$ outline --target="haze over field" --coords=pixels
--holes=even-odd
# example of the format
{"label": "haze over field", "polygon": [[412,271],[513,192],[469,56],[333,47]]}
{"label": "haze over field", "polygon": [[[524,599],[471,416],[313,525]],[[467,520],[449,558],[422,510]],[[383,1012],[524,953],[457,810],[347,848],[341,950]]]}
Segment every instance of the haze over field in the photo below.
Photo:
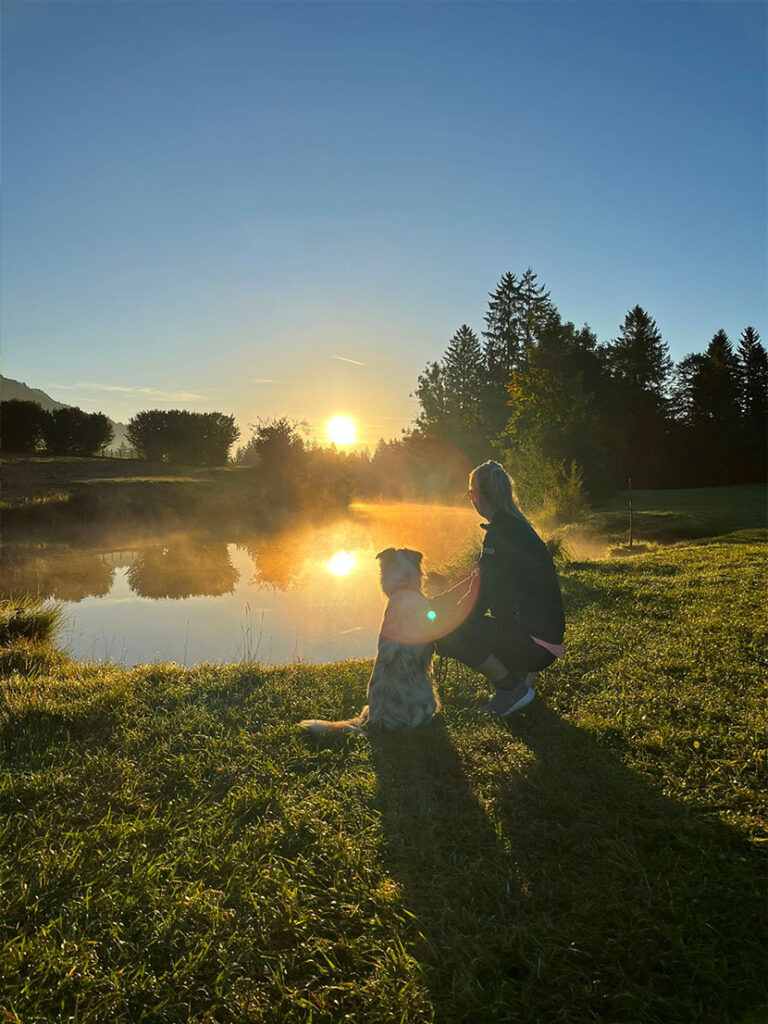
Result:
{"label": "haze over field", "polygon": [[180,407],[234,413],[242,429],[260,415],[307,419],[318,437],[331,416],[350,416],[360,445],[398,435],[418,411],[412,394],[418,375],[463,322],[481,331],[487,295],[505,271],[534,267],[565,318],[590,324],[602,342],[614,338],[626,310],[639,303],[654,316],[675,360],[703,347],[720,326],[733,338],[749,323],[766,337],[766,7],[763,3],[403,4],[268,3],[32,4],[11,0],[3,5],[3,372],[66,402],[125,422],[140,409]]}

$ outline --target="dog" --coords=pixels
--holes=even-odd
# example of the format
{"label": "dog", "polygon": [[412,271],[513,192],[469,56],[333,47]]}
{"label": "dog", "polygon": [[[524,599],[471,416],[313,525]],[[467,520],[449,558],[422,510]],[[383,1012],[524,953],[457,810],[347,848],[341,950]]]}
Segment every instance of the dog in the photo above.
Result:
{"label": "dog", "polygon": [[377,555],[380,565],[380,585],[388,600],[378,640],[378,650],[367,691],[367,704],[356,718],[343,721],[305,720],[300,723],[301,728],[311,733],[364,733],[367,727],[377,727],[386,730],[410,729],[429,721],[440,708],[439,698],[430,670],[435,644],[429,639],[430,625],[429,604],[422,592],[422,553],[406,548],[387,548]]}

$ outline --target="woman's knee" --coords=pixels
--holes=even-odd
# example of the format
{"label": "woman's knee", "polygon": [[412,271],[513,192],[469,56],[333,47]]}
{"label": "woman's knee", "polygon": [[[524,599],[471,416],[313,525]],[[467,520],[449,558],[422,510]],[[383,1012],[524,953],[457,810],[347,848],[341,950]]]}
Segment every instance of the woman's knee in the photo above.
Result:
{"label": "woman's knee", "polygon": [[453,658],[473,669],[485,661],[490,651],[477,641],[477,639],[457,631],[438,640],[435,645],[436,653],[441,656]]}

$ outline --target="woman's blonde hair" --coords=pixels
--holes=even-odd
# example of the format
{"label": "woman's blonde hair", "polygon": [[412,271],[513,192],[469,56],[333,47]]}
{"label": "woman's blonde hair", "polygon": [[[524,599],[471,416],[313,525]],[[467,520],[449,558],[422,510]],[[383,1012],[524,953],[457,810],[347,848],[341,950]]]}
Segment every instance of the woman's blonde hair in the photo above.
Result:
{"label": "woman's blonde hair", "polygon": [[521,511],[517,503],[513,482],[502,466],[493,460],[489,460],[472,470],[470,474],[470,487],[474,483],[484,497],[495,506],[504,510],[507,515],[525,524],[533,531],[533,527]]}

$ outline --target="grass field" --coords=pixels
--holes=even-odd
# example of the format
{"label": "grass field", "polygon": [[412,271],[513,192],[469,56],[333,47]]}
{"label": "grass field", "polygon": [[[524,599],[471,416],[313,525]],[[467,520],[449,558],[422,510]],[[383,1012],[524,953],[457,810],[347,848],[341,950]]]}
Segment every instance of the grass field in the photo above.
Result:
{"label": "grass field", "polygon": [[71,663],[48,647],[52,617],[41,618],[37,638],[27,609],[2,619],[0,810],[0,1020],[23,1022],[352,1022],[362,1024],[607,1022],[611,1024],[756,1024],[764,1019],[766,990],[765,843],[766,546],[738,526],[726,536],[622,559],[566,564],[562,578],[568,618],[568,658],[540,676],[538,701],[506,723],[484,718],[477,710],[483,695],[477,676],[451,668],[440,684],[445,710],[430,726],[409,734],[320,743],[303,738],[294,724],[304,716],[347,716],[363,702],[370,662],[327,666],[149,666],[130,670]]}
{"label": "grass field", "polygon": [[199,470],[192,474],[186,469],[176,471],[173,466],[148,463],[143,460],[102,458],[3,455],[0,461],[0,474],[2,478],[2,508],[14,508],[30,502],[62,500],[84,488],[106,486],[134,481],[145,482],[196,482],[214,477],[222,470]]}
{"label": "grass field", "polygon": [[[634,542],[642,549],[650,545],[674,543],[685,540],[717,537],[738,531],[753,530],[753,538],[765,540],[768,532],[768,487],[764,484],[657,491],[632,491]],[[623,554],[629,538],[628,493],[618,491],[611,500],[597,507],[578,523],[571,524],[558,532],[578,551],[597,552],[606,546],[619,548],[615,554]]]}

